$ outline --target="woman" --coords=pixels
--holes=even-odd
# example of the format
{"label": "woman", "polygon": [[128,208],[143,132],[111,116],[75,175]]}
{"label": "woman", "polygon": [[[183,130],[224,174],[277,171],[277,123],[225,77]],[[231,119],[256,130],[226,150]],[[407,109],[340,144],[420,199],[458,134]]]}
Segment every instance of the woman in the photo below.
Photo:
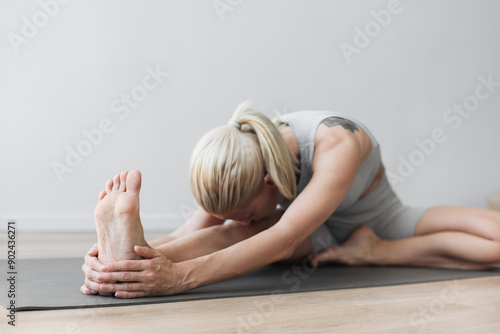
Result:
{"label": "woman", "polygon": [[141,176],[138,171],[123,172],[107,182],[95,212],[98,241],[85,257],[84,271],[86,279],[81,291],[86,294],[113,294],[117,297],[124,298],[174,294],[238,276],[272,263],[309,263],[314,266],[330,262],[338,262],[350,265],[406,265],[468,269],[500,268],[500,213],[480,208],[443,206],[426,209],[403,206],[390,187],[381,160],[379,145],[368,129],[353,118],[334,112],[298,112],[280,116],[278,127],[263,115],[253,110],[244,102],[237,109],[228,123],[207,133],[198,143],[191,157],[191,188],[200,207],[186,223],[171,235],[146,243],[139,215],[139,195]]}

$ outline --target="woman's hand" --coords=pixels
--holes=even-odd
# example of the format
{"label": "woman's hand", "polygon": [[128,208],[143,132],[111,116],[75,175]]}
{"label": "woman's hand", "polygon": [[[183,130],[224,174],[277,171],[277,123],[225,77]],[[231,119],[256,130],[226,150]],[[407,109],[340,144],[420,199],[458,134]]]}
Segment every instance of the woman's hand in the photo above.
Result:
{"label": "woman's hand", "polygon": [[[127,260],[109,263],[103,266],[96,260],[88,263],[101,270],[96,275],[95,280],[87,278],[85,286],[87,290],[102,293],[114,293],[117,298],[134,298],[166,295],[170,295],[182,292],[181,285],[183,276],[181,275],[177,266],[158,251],[147,247],[135,246],[134,251],[145,259],[137,260]],[[88,269],[91,278],[93,278],[93,270]]]}
{"label": "woman's hand", "polygon": [[97,258],[98,254],[98,245],[99,244],[95,243],[84,258],[85,262],[82,267],[82,271],[84,272],[85,276],[85,284],[81,286],[80,290],[84,294],[95,294],[99,293],[101,295],[111,295],[111,293],[105,293],[97,291],[93,289],[89,288],[87,282],[91,282],[90,281],[98,283],[97,277],[100,272],[103,265]]}

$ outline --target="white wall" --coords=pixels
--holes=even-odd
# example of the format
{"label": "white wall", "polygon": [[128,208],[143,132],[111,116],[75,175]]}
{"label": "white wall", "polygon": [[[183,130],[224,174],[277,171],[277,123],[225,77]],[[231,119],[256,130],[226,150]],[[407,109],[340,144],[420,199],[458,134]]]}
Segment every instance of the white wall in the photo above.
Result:
{"label": "white wall", "polygon": [[[486,207],[486,195],[500,187],[500,86],[479,104],[478,108],[455,129],[442,119],[446,111],[455,104],[472,103],[479,76],[500,82],[500,3],[496,1],[400,1],[389,23],[348,61],[341,49],[342,42],[355,46],[355,27],[376,29],[371,11],[379,12],[391,6],[389,1],[230,1],[96,1],[72,1],[64,5],[44,23],[39,1],[15,1],[0,0],[0,176],[0,215],[2,220],[17,219],[19,229],[94,230],[92,214],[99,193],[108,177],[123,170],[139,169],[143,172],[142,211],[145,228],[174,228],[193,204],[188,181],[188,164],[191,151],[199,137],[208,130],[226,122],[239,102],[249,98],[266,115],[309,109],[336,110],[353,115],[370,127],[381,143],[386,169],[397,174],[400,156],[407,158],[418,148],[413,140],[431,137],[433,129],[439,127],[447,138],[411,175],[394,186],[404,202],[416,205],[456,204]],[[58,179],[52,167],[53,162],[65,163],[67,145],[74,149],[85,137],[81,131],[96,128],[103,119],[109,119],[114,127],[78,166]],[[113,111],[112,103],[122,95],[139,90],[148,67],[170,73],[127,117]],[[34,14],[41,26],[36,33],[26,28],[25,17],[32,23]],[[54,11],[55,0],[40,0]]]}

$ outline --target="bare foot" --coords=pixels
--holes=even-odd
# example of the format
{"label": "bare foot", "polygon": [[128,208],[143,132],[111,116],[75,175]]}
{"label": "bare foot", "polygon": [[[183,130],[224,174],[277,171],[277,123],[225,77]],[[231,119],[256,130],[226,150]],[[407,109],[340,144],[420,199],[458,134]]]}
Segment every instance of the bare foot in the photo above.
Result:
{"label": "bare foot", "polygon": [[143,258],[133,251],[134,245],[145,246],[149,246],[144,237],[144,233],[139,214],[139,193],[141,185],[141,174],[138,170],[129,172],[123,172],[119,175],[115,175],[114,180],[108,180],[105,187],[105,191],[102,191],[99,196],[100,200],[95,210],[94,215],[98,239],[98,259],[103,263],[107,263],[122,260],[140,259]]}
{"label": "bare foot", "polygon": [[328,248],[317,254],[311,257],[311,265],[316,266],[322,263],[335,262],[353,266],[358,265],[367,265],[374,264],[374,253],[377,246],[381,241],[368,226],[363,226],[356,229],[342,245]]}

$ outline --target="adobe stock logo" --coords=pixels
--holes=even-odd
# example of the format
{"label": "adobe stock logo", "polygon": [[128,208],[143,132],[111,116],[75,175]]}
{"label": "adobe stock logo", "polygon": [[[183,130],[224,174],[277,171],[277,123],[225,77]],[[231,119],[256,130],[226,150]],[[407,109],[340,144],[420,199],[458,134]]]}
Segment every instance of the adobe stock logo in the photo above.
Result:
{"label": "adobe stock logo", "polygon": [[[416,138],[413,141],[416,147],[406,156],[398,155],[399,165],[395,173],[387,169],[387,175],[392,186],[402,183],[416,172],[419,166],[422,166],[428,158],[435,154],[441,144],[447,141],[449,137],[450,130],[444,127],[434,127],[428,137],[422,139]],[[493,75],[489,73],[488,77],[482,76],[477,77],[478,82],[473,93],[468,95],[459,103],[454,103],[453,106],[445,110],[442,114],[442,121],[446,124],[454,131],[459,129],[463,124],[465,120],[478,113],[478,110],[482,102],[490,98],[500,86],[500,82],[493,79]]]}
{"label": "adobe stock logo", "polygon": [[[51,166],[59,182],[63,182],[63,176],[68,173],[72,173],[75,169],[81,165],[86,157],[90,155],[93,151],[103,143],[107,135],[111,134],[115,129],[119,121],[113,121],[112,118],[105,117],[98,122],[96,127],[89,129],[83,129],[80,133],[84,136],[73,146],[67,145],[65,149],[66,151],[65,159],[60,161],[52,161]],[[158,64],[156,67],[146,66],[146,73],[139,84],[134,85],[130,91],[121,94],[111,102],[110,109],[120,121],[127,119],[131,113],[132,110],[136,110],[145,99],[165,81],[163,80],[171,74],[162,70]]]}
{"label": "adobe stock logo", "polygon": [[348,63],[351,63],[353,54],[360,54],[362,50],[369,46],[373,38],[375,38],[381,33],[382,29],[387,27],[391,22],[394,15],[400,14],[404,9],[398,0],[390,0],[387,5],[387,9],[382,9],[379,11],[372,10],[370,14],[374,19],[367,22],[365,25],[363,30],[357,26],[353,27],[355,33],[352,45],[346,42],[341,42],[339,46]]}
{"label": "adobe stock logo", "polygon": [[30,40],[36,37],[41,29],[48,25],[50,20],[59,14],[61,7],[60,5],[64,5],[70,2],[70,0],[40,0],[38,3],[41,9],[34,13],[31,20],[24,16],[21,20],[23,24],[21,28],[20,34],[9,32],[7,36],[10,43],[15,53],[19,53],[19,46],[23,44],[28,44]]}
{"label": "adobe stock logo", "polygon": [[212,4],[221,21],[224,21],[226,13],[230,13],[232,12],[238,7],[242,4],[243,0],[214,0]]}

